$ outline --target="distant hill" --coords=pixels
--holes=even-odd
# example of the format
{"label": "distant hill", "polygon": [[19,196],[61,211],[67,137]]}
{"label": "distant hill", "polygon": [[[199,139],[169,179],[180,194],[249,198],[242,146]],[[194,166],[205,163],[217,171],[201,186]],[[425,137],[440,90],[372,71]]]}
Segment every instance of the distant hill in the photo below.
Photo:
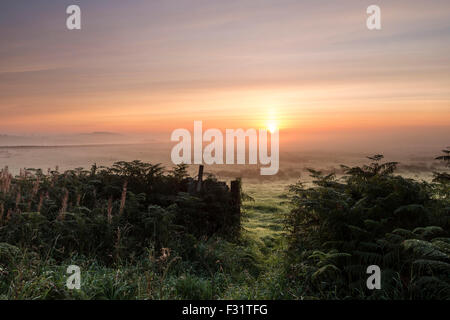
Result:
{"label": "distant hill", "polygon": [[97,132],[83,133],[71,134],[49,135],[16,135],[0,134],[0,146],[50,146],[81,145],[104,144],[118,144],[141,143],[148,140],[149,138],[112,132],[102,132]]}

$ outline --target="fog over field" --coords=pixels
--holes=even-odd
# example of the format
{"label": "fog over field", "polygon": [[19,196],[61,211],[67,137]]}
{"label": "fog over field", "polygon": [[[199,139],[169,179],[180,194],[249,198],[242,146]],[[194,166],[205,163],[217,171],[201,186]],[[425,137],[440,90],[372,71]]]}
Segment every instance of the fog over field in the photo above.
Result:
{"label": "fog over field", "polygon": [[[442,169],[442,163],[434,159],[446,145],[445,134],[437,135],[436,139],[424,129],[416,139],[413,132],[403,131],[396,136],[383,134],[382,132],[371,134],[367,133],[352,137],[341,132],[334,135],[313,134],[281,140],[280,153],[280,170],[275,176],[260,176],[259,165],[213,165],[205,167],[206,173],[212,173],[223,179],[241,177],[245,180],[260,181],[278,181],[291,182],[300,178],[308,180],[307,168],[312,168],[326,172],[335,172],[339,175],[342,171],[340,165],[359,165],[367,162],[366,157],[378,153],[385,155],[385,161],[399,161],[399,173],[412,177],[429,180],[433,171]],[[145,162],[160,163],[169,168],[173,166],[170,157],[171,148],[177,143],[169,141],[168,134],[151,135],[137,134],[125,134],[109,132],[94,132],[81,134],[42,136],[44,135],[24,136],[0,135],[0,165],[9,167],[12,172],[18,173],[21,168],[40,168],[44,170],[58,166],[61,171],[81,167],[89,169],[92,164],[108,166],[117,161],[141,160]],[[197,165],[190,165],[190,172],[195,174]],[[444,134],[447,129],[442,127]],[[435,128],[433,134],[438,133]]]}

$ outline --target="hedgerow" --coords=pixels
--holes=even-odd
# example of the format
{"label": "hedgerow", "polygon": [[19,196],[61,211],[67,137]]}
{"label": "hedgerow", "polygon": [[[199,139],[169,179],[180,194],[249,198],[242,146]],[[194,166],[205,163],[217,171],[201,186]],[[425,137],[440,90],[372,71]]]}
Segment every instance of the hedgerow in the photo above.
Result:
{"label": "hedgerow", "polygon": [[5,167],[0,174],[0,242],[28,249],[60,261],[74,255],[90,256],[107,263],[129,260],[144,254],[146,249],[152,247],[157,254],[164,248],[169,248],[185,259],[189,259],[193,253],[192,248],[198,239],[219,236],[228,239],[236,239],[240,229],[240,216],[236,212],[235,204],[227,185],[210,176],[202,182],[201,188],[196,188],[196,181],[187,174],[185,165],[181,165],[167,172],[159,165],[153,165],[139,161],[119,162],[110,167],[98,167],[94,165],[89,172],[80,168],[61,173],[56,170],[50,170],[45,174],[40,170],[31,169],[23,170],[19,176],[13,177]]}

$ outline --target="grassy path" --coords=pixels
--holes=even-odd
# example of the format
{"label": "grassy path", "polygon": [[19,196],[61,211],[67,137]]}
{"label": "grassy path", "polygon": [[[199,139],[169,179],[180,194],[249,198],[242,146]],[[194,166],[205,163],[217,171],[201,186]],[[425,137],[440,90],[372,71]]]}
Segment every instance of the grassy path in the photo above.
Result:
{"label": "grassy path", "polygon": [[287,212],[288,208],[284,194],[286,193],[287,184],[281,184],[272,183],[268,184],[248,184],[245,188],[244,192],[253,198],[256,201],[246,201],[243,206],[246,216],[243,223],[244,227],[255,240],[261,241],[267,244],[271,242],[280,240],[283,232],[283,215]]}
{"label": "grassy path", "polygon": [[287,185],[274,183],[266,184],[254,184],[244,183],[244,192],[248,195],[252,197],[255,201],[245,201],[243,205],[244,214],[243,225],[244,230],[243,235],[245,242],[244,246],[250,251],[253,256],[257,258],[260,272],[256,275],[243,275],[243,281],[239,281],[226,292],[223,298],[228,299],[282,299],[286,298],[285,281],[282,265],[283,259],[283,255],[286,245],[283,235],[283,216],[288,211],[288,207],[285,196]]}

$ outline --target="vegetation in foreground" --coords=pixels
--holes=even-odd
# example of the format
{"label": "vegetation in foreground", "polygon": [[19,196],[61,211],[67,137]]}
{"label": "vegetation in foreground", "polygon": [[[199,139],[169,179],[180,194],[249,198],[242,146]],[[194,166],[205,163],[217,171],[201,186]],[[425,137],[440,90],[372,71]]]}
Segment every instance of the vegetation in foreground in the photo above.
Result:
{"label": "vegetation in foreground", "polygon": [[[317,171],[311,170],[314,186],[308,187],[301,183],[291,186],[293,209],[287,217],[287,225],[289,229],[289,260],[291,270],[289,274],[300,294],[322,299],[343,299],[347,298],[370,299],[450,299],[450,207],[449,178],[446,173],[436,173],[434,183],[421,182],[394,175],[397,163],[393,162],[381,163],[383,156],[377,155],[369,158],[373,163],[359,167],[344,167],[345,176],[337,180],[334,174],[324,175]],[[381,269],[381,290],[368,290],[366,284],[367,275],[366,270],[369,265],[378,265]],[[442,159],[448,161],[448,150]]]}
{"label": "vegetation in foreground", "polygon": [[[408,179],[395,175],[396,163],[381,163],[382,156],[374,156],[368,166],[345,168],[346,176],[339,178],[311,170],[315,185],[296,183],[287,195],[282,184],[244,186],[249,196],[243,195],[243,229],[232,213],[233,206],[221,183],[211,177],[205,180],[213,192],[194,194],[188,190],[191,179],[183,166],[166,173],[162,168],[139,162],[119,163],[111,168],[94,168],[89,173],[80,169],[61,174],[56,171],[44,175],[39,171],[32,175],[26,174],[14,178],[2,174],[0,245],[0,298],[7,299],[347,299],[450,299],[450,228],[449,177],[447,173],[436,173],[432,183]],[[382,290],[368,290],[366,286],[366,267],[372,264],[380,265],[382,272]],[[80,266],[82,273],[81,290],[66,289],[66,267],[73,264]],[[448,162],[449,151],[440,159]],[[38,189],[35,181],[40,176]]]}

